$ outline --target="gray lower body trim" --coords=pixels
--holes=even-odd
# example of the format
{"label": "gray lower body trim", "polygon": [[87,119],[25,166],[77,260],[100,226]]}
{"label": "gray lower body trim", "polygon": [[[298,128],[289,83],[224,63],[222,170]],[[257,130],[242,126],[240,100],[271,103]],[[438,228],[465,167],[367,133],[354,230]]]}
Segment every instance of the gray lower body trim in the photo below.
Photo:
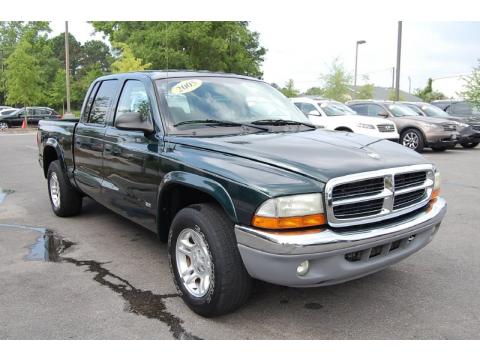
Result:
{"label": "gray lower body trim", "polygon": [[[298,235],[275,234],[246,227],[236,226],[235,231],[237,238],[239,250],[247,270],[252,277],[276,284],[295,287],[322,286],[343,282],[364,276],[383,269],[401,260],[419,250],[432,240],[446,212],[446,203],[442,198],[438,198],[429,208],[407,219],[394,223],[376,228],[338,232],[331,229]],[[372,257],[362,255],[362,259],[358,261],[350,261],[346,259],[346,255],[356,252],[369,255],[374,247],[378,249],[382,247],[382,253]],[[298,276],[296,272],[298,265],[308,259],[310,263],[310,270],[303,276]],[[391,244],[396,242],[401,245],[389,252]]]}

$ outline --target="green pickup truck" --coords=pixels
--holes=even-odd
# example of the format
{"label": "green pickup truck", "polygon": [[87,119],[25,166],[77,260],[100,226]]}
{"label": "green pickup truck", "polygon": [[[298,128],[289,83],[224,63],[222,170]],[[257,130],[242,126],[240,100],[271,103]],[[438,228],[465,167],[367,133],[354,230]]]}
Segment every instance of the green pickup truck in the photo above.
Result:
{"label": "green pickup truck", "polygon": [[252,278],[292,287],[324,286],[344,282],[376,272],[411,255],[432,240],[446,212],[446,202],[439,196],[440,177],[434,166],[419,154],[398,144],[357,134],[316,129],[292,103],[274,88],[261,80],[237,75],[202,72],[172,71],[151,71],[109,75],[95,80],[88,90],[79,119],[75,121],[41,121],[38,130],[39,161],[46,178],[53,212],[62,217],[77,215],[81,212],[83,197],[88,196],[112,210],[158,234],[160,240],[168,241],[168,254],[174,281],[183,299],[192,310],[203,316],[214,316],[231,312],[246,302],[251,290]]}

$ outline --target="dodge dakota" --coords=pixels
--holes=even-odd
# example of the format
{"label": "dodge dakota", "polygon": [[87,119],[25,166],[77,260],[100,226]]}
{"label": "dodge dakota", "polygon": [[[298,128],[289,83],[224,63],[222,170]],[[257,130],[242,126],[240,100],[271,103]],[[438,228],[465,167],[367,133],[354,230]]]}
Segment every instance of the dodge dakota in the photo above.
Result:
{"label": "dodge dakota", "polygon": [[80,214],[82,207],[82,198],[88,196],[112,210],[158,234],[159,239],[168,242],[168,254],[172,275],[180,295],[191,309],[202,316],[215,316],[233,311],[246,302],[250,293],[253,279],[294,287],[324,286],[344,282],[377,272],[411,255],[429,243],[438,230],[446,211],[446,202],[440,195],[440,176],[434,165],[414,151],[390,141],[347,132],[338,132],[318,129],[282,94],[263,81],[245,76],[204,72],[170,71],[150,71],[103,76],[94,81],[88,89],[79,120],[45,120],[40,122],[37,137],[40,164],[47,182],[51,207],[57,216],[65,217]]}

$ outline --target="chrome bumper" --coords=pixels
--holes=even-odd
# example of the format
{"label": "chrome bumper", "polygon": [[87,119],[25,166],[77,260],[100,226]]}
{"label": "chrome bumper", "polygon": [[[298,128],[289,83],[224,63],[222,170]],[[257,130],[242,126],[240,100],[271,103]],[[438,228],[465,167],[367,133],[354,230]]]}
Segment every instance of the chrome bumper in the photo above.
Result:
{"label": "chrome bumper", "polygon": [[[395,263],[417,251],[431,241],[437,230],[446,212],[446,201],[442,198],[438,198],[429,208],[398,221],[378,226],[373,225],[368,228],[350,230],[326,229],[300,234],[273,233],[242,226],[235,226],[235,232],[238,243],[239,250],[247,270],[252,277],[278,284],[290,286],[316,286],[332,284],[353,279],[375,272]],[[405,240],[401,248],[364,261],[350,262],[346,260],[345,255],[354,252],[372,248],[391,243],[397,240]],[[297,276],[296,271],[297,266],[304,260],[309,260],[311,264],[309,272],[304,276]],[[414,242],[407,244],[407,239],[415,238]]]}

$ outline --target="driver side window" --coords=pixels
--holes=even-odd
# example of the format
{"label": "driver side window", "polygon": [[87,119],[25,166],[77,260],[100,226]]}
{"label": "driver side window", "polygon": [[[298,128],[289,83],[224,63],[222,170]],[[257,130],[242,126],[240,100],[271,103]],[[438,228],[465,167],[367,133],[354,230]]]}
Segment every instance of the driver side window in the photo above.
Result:
{"label": "driver side window", "polygon": [[374,104],[369,104],[368,107],[368,116],[372,116],[379,117],[381,113],[386,113],[386,112],[381,106]]}
{"label": "driver side window", "polygon": [[128,80],[124,85],[119,101],[116,111],[115,118],[116,119],[121,115],[131,112],[136,112],[140,113],[143,120],[150,120],[151,118],[150,105],[146,89],[144,85],[141,81],[135,80]]}
{"label": "driver side window", "polygon": [[304,114],[308,115],[311,111],[315,111],[318,112],[318,111],[313,104],[307,103],[300,103],[300,109]]}

